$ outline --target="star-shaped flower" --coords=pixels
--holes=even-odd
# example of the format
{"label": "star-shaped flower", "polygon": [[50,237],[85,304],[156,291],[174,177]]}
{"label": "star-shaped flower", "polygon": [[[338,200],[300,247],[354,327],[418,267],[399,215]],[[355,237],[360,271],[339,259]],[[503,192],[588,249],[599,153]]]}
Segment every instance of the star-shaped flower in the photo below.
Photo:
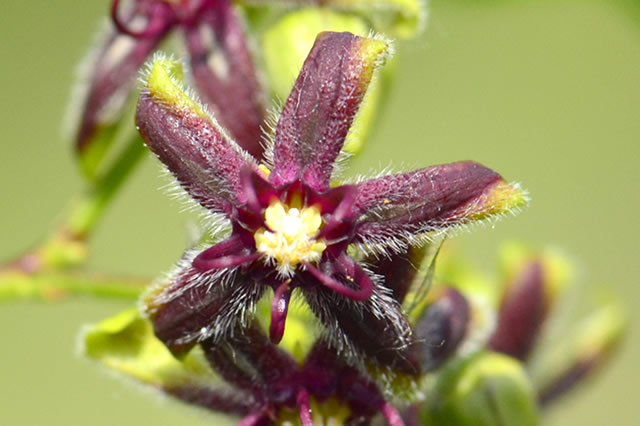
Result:
{"label": "star-shaped flower", "polygon": [[184,352],[200,341],[215,341],[229,334],[239,321],[247,323],[248,314],[267,288],[273,288],[270,336],[275,343],[282,338],[291,294],[296,288],[328,331],[333,346],[348,353],[369,352],[383,365],[416,375],[415,363],[407,356],[390,356],[411,347],[411,329],[399,303],[384,282],[385,274],[368,271],[357,254],[384,256],[422,242],[431,235],[514,210],[526,202],[525,193],[493,171],[475,162],[453,163],[336,186],[332,185],[332,176],[344,142],[376,70],[390,54],[390,42],[378,37],[364,38],[348,33],[320,33],[284,106],[273,133],[268,164],[258,165],[255,159],[243,151],[205,109],[185,93],[170,71],[175,64],[161,58],[154,62],[138,104],[136,123],[147,145],[169,169],[189,195],[214,214],[222,215],[231,222],[231,234],[224,240],[200,252],[188,251],[168,283],[151,291],[145,300],[145,308],[153,322],[156,335],[176,354]]}

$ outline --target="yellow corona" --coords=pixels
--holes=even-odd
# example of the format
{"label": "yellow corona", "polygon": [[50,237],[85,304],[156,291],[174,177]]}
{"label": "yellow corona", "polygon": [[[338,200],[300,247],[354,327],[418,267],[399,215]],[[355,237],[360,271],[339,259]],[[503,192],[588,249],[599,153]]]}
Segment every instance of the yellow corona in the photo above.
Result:
{"label": "yellow corona", "polygon": [[298,208],[289,206],[275,199],[265,211],[264,215],[266,224],[271,231],[261,228],[255,232],[254,237],[257,250],[276,262],[278,271],[284,275],[290,276],[300,262],[317,262],[326,248],[325,240],[315,238],[319,232],[322,225],[322,218],[318,206],[313,206]]}

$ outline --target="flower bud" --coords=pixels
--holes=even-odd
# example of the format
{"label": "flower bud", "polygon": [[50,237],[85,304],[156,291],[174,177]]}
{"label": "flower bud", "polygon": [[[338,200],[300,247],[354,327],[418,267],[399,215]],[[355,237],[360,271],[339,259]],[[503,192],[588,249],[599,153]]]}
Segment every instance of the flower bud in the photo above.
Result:
{"label": "flower bud", "polygon": [[462,359],[445,369],[439,377],[431,393],[434,397],[427,400],[421,408],[420,415],[422,424],[429,424],[467,426],[533,426],[538,424],[538,417],[536,401],[532,387],[520,363],[512,358],[492,352],[480,352],[466,359]]}
{"label": "flower bud", "polygon": [[500,305],[496,328],[488,344],[489,349],[509,355],[523,361],[528,359],[549,312],[559,293],[566,285],[568,275],[566,263],[559,257],[547,251],[541,255],[534,255],[524,247],[511,244],[503,250],[502,257],[505,271],[509,281],[504,291]]}
{"label": "flower bud", "polygon": [[[138,71],[146,59],[158,46],[173,24],[170,8],[162,2],[137,2],[127,13],[123,20],[129,23],[144,18],[148,29],[152,30],[148,36],[137,38],[119,32],[114,26],[110,25],[88,56],[77,78],[78,82],[73,94],[73,101],[69,112],[73,117],[70,124],[75,127],[75,146],[82,170],[89,178],[93,178],[100,172],[102,164],[110,147],[115,141],[121,122],[125,121],[128,99]],[[132,131],[131,121],[126,121]]]}
{"label": "flower bud", "polygon": [[570,342],[569,348],[565,345],[560,345],[558,350],[544,366],[546,377],[540,380],[539,400],[542,405],[548,404],[572,389],[586,378],[601,368],[616,351],[622,341],[627,322],[624,314],[617,303],[608,303],[592,313],[579,325]]}

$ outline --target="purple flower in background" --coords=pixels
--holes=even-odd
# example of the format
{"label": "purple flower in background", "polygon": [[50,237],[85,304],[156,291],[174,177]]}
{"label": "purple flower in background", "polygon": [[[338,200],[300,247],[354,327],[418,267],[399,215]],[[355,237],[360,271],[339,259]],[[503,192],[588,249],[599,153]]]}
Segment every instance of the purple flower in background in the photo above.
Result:
{"label": "purple flower in background", "polygon": [[228,0],[132,0],[127,7],[121,8],[119,0],[113,0],[111,13],[113,25],[88,62],[87,72],[88,78],[83,108],[76,136],[76,144],[78,152],[84,152],[96,137],[118,121],[128,94],[143,63],[171,32],[179,30],[183,32],[189,56],[190,69],[200,97],[233,137],[235,142],[255,156],[261,155],[261,126],[264,116],[264,101],[245,36],[245,30],[239,17]]}
{"label": "purple flower in background", "polygon": [[[237,424],[244,426],[281,424],[277,421],[287,417],[287,412],[296,412],[302,426],[312,426],[315,420],[320,424],[370,424],[371,419],[380,412],[390,426],[400,426],[404,424],[398,411],[383,396],[376,385],[357,370],[345,364],[323,340],[316,341],[301,364],[289,354],[273,344],[255,323],[245,328],[235,330],[232,337],[219,341],[208,338],[201,343],[205,356],[212,369],[234,389],[234,398],[224,398],[213,392],[209,392],[209,401],[213,400],[214,404],[209,404],[205,401],[199,401],[202,405],[215,411],[219,411],[246,416]],[[237,400],[243,401],[243,406],[239,409]],[[312,412],[312,402],[316,406]]]}
{"label": "purple flower in background", "polygon": [[185,352],[198,342],[222,340],[240,322],[247,323],[247,314],[270,286],[274,292],[271,311],[270,338],[278,343],[283,335],[291,292],[300,291],[313,312],[328,329],[334,346],[340,350],[377,354],[379,363],[414,375],[419,373],[410,359],[398,364],[399,355],[385,358],[384,353],[402,354],[411,342],[411,330],[398,299],[384,282],[385,274],[367,270],[353,255],[357,252],[384,257],[425,241],[427,233],[440,232],[511,211],[527,201],[519,186],[508,184],[494,171],[474,162],[458,162],[332,187],[332,175],[343,144],[375,71],[389,54],[390,44],[383,39],[358,37],[348,33],[320,33],[279,116],[267,157],[269,164],[260,166],[229,137],[224,128],[178,86],[165,60],[156,60],[138,104],[136,122],[146,143],[171,172],[190,196],[211,212],[224,215],[232,224],[230,237],[198,253],[188,252],[167,285],[150,292],[145,302],[157,336],[176,354]]}

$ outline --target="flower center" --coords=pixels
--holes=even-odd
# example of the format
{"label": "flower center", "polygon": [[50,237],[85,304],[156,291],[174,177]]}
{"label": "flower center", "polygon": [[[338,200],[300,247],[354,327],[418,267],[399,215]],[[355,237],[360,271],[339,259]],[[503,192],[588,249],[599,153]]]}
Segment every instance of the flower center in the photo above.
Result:
{"label": "flower center", "polygon": [[290,207],[275,199],[265,211],[264,216],[266,224],[272,231],[261,228],[255,232],[254,237],[257,251],[261,252],[277,262],[277,268],[283,275],[291,275],[297,264],[301,262],[317,262],[326,248],[326,242],[322,239],[315,239],[322,224],[322,220],[319,208],[314,206],[300,208]]}

